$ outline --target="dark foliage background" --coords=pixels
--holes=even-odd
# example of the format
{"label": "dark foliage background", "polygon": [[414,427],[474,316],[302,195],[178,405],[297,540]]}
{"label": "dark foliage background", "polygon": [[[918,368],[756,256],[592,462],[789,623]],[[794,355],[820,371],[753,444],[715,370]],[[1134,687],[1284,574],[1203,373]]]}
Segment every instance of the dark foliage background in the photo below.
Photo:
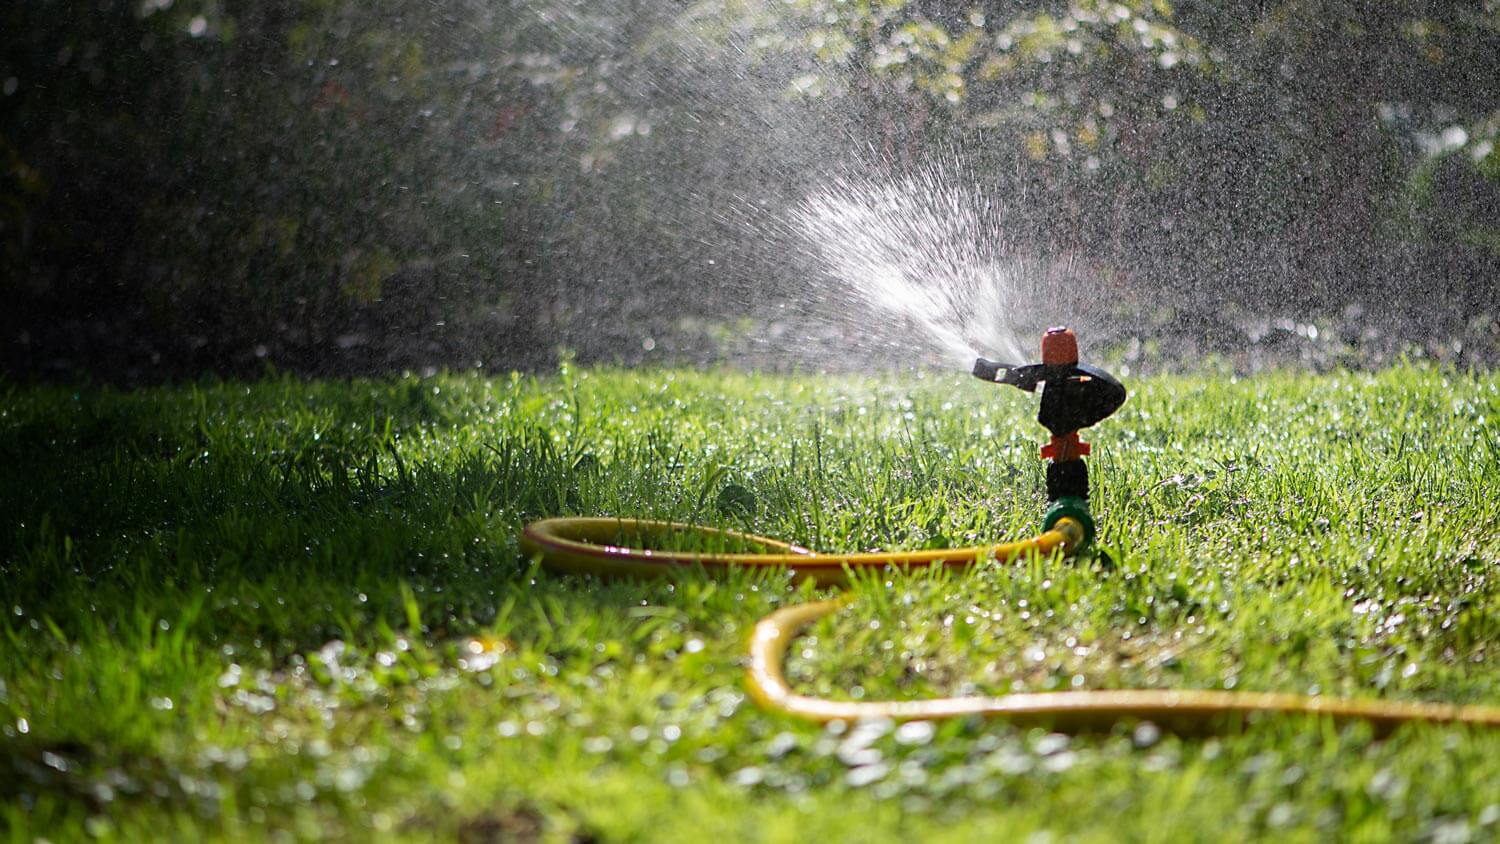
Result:
{"label": "dark foliage background", "polygon": [[777,219],[818,178],[861,156],[897,169],[952,158],[1005,205],[1016,251],[1066,274],[1078,320],[1114,341],[1153,340],[1188,355],[1322,333],[1371,358],[1403,349],[1466,362],[1491,362],[1500,348],[1500,148],[1500,3],[1324,0],[953,3],[930,0],[749,0],[574,2],[563,0],[267,0],[229,4],[217,0],[18,0],[0,9],[0,361],[11,375],[148,380],[207,372],[253,374],[272,368],[331,374],[442,367],[526,368],[550,364],[564,347],[586,360],[731,359],[765,363],[805,360],[813,339],[752,343],[798,310],[806,261],[758,221]]}

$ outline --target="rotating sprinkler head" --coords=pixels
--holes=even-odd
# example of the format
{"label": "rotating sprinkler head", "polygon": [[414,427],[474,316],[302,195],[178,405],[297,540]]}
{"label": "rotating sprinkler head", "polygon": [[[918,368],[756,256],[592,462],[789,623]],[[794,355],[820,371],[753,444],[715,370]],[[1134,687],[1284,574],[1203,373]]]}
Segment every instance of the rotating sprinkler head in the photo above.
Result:
{"label": "rotating sprinkler head", "polygon": [[1049,461],[1047,472],[1047,493],[1050,504],[1043,523],[1047,530],[1064,516],[1078,519],[1086,528],[1086,542],[1092,539],[1094,527],[1087,503],[1089,494],[1087,468],[1081,458],[1091,453],[1090,445],[1080,440],[1078,431],[1096,424],[1114,413],[1125,401],[1127,394],[1123,385],[1110,374],[1096,367],[1079,363],[1077,340],[1070,328],[1058,327],[1046,331],[1041,342],[1042,362],[1028,365],[1007,364],[979,358],[975,363],[972,375],[986,381],[1010,385],[1031,393],[1042,386],[1042,398],[1037,420],[1052,433],[1051,441],[1041,448],[1041,456]]}

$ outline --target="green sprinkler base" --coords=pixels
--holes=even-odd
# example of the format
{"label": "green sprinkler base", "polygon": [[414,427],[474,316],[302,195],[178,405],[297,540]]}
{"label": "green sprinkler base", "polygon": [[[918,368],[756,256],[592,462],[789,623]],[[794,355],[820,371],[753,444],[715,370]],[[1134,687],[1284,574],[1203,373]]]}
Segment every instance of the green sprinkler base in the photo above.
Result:
{"label": "green sprinkler base", "polygon": [[1044,515],[1042,526],[1044,532],[1051,530],[1060,519],[1067,517],[1077,521],[1084,526],[1084,541],[1077,550],[1081,551],[1090,545],[1095,535],[1095,525],[1086,499],[1075,497],[1063,497],[1052,503]]}

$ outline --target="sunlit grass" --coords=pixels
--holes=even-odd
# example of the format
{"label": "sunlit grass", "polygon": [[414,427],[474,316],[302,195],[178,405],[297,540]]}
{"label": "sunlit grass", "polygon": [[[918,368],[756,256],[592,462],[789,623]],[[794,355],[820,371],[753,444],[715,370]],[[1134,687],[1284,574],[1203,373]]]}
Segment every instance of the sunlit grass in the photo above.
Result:
{"label": "sunlit grass", "polygon": [[[0,820],[14,838],[262,836],[281,828],[301,836],[600,840],[1021,838],[1045,829],[1063,837],[1220,840],[1260,833],[1304,839],[1500,835],[1500,735],[1457,728],[1408,727],[1385,739],[1311,719],[1263,720],[1222,738],[1177,738],[1145,724],[1075,738],[981,722],[821,729],[757,711],[740,685],[744,635],[764,612],[809,596],[774,574],[605,582],[555,577],[520,557],[515,534],[528,519],[555,514],[613,514],[716,524],[829,550],[937,547],[1034,533],[1043,498],[1034,407],[1025,396],[956,377],[856,379],[582,369],[538,380],[447,377],[370,382],[219,384],[128,393],[9,388],[0,407]],[[1500,703],[1500,377],[1402,367],[1373,374],[1138,381],[1124,410],[1090,434],[1102,555],[951,573],[862,577],[849,608],[816,626],[794,649],[788,673],[807,692],[869,698],[1122,686],[1259,689],[1386,698]]]}

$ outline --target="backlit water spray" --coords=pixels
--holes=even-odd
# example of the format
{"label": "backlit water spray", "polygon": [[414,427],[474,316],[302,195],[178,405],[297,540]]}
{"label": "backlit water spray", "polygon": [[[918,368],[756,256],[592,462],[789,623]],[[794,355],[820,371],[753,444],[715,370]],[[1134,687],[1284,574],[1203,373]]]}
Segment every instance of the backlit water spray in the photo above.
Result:
{"label": "backlit water spray", "polygon": [[790,228],[820,268],[824,298],[838,304],[853,298],[866,312],[846,312],[843,317],[863,323],[880,335],[913,328],[950,363],[967,368],[980,353],[1015,361],[1025,357],[1018,342],[1022,263],[1009,253],[1002,212],[956,164],[927,164],[907,174],[889,172],[876,176],[837,176],[817,185],[790,214]]}

